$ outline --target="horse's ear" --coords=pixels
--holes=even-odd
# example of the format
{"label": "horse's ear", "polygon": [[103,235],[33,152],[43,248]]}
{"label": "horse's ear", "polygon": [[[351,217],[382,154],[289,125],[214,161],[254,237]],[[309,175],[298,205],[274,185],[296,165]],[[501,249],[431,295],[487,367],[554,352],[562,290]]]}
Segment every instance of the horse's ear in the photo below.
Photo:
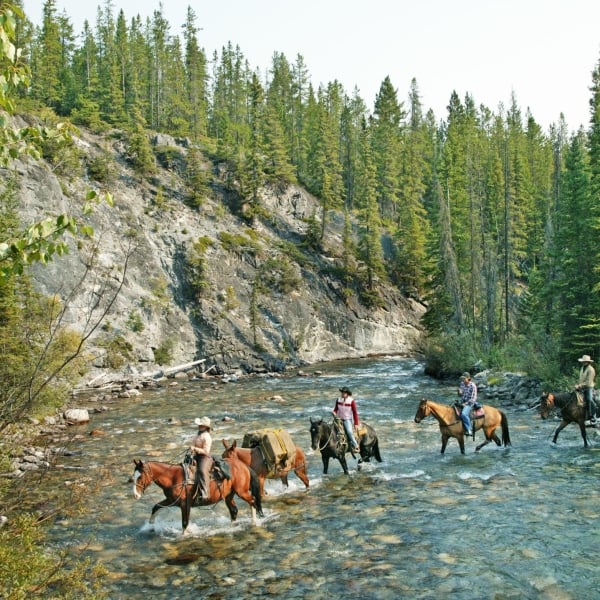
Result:
{"label": "horse's ear", "polygon": [[231,447],[234,448],[238,447],[237,446],[237,440],[234,439],[234,440]]}
{"label": "horse's ear", "polygon": [[229,449],[229,447],[227,443],[227,440],[223,438],[222,441],[223,444],[226,449]]}

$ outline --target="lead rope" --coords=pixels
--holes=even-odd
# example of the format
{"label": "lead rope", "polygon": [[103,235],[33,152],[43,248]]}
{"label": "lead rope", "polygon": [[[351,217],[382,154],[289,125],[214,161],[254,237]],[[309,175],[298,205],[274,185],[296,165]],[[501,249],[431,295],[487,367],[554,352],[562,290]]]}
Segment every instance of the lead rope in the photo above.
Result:
{"label": "lead rope", "polygon": [[329,436],[325,443],[322,447],[320,445],[318,448],[319,451],[321,451],[327,447],[332,438],[333,434],[333,426],[331,426]]}

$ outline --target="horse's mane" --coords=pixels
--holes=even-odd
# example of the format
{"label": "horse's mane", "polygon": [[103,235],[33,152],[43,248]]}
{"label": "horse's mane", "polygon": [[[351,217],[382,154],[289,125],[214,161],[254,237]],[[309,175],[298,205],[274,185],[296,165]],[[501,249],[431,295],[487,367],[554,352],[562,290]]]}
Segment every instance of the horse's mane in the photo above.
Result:
{"label": "horse's mane", "polygon": [[563,391],[561,392],[549,392],[545,394],[546,398],[550,393],[554,397],[554,401],[556,406],[561,407],[573,400],[576,399],[576,393],[572,391]]}

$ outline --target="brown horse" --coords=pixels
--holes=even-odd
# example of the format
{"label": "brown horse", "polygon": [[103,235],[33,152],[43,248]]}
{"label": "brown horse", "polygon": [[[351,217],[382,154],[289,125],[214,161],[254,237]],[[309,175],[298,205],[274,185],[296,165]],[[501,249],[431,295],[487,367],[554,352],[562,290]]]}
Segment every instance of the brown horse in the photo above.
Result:
{"label": "brown horse", "polygon": [[[449,438],[453,437],[457,439],[460,447],[461,453],[465,454],[464,443],[464,432],[463,423],[453,406],[446,406],[424,398],[419,405],[414,419],[416,423],[420,423],[423,418],[432,415],[438,422],[442,437],[441,454],[445,452]],[[475,450],[478,451],[493,440],[498,447],[504,444],[505,447],[511,445],[507,417],[503,412],[489,405],[483,405],[483,416],[478,416],[472,410],[471,419],[474,432],[483,429],[485,436],[484,442],[477,446]],[[502,442],[494,432],[500,425],[502,430]]]}
{"label": "brown horse", "polygon": [[225,448],[222,457],[227,458],[235,456],[245,464],[253,469],[257,475],[259,480],[261,497],[265,496],[264,487],[265,478],[280,478],[283,484],[287,487],[288,483],[287,475],[291,469],[305,485],[307,490],[309,487],[309,481],[306,469],[306,461],[304,452],[297,446],[295,448],[295,455],[290,465],[278,470],[273,475],[270,470],[259,447],[247,448],[237,447],[237,443],[235,439],[232,444],[228,446],[227,442],[224,438],[222,442]]}
{"label": "brown horse", "polygon": [[559,434],[569,423],[574,422],[578,424],[584,443],[584,447],[588,447],[587,437],[585,424],[586,412],[586,408],[584,402],[579,402],[576,392],[561,392],[557,393],[549,392],[543,392],[540,400],[541,418],[546,419],[553,407],[560,409],[561,418],[561,422],[554,433],[553,439],[553,443],[556,443]]}
{"label": "brown horse", "polygon": [[135,467],[133,475],[133,493],[135,498],[139,499],[149,485],[153,482],[161,488],[165,495],[165,499],[153,506],[149,522],[153,523],[157,512],[164,507],[179,506],[181,513],[183,534],[189,525],[191,506],[213,505],[224,499],[232,521],[236,521],[238,510],[233,498],[236,494],[250,505],[253,523],[255,523],[255,512],[263,517],[258,477],[252,470],[233,456],[225,461],[229,467],[230,478],[225,477],[211,478],[209,488],[209,499],[201,500],[198,496],[198,485],[190,479],[182,464],[173,464],[151,461],[145,462],[134,459]]}

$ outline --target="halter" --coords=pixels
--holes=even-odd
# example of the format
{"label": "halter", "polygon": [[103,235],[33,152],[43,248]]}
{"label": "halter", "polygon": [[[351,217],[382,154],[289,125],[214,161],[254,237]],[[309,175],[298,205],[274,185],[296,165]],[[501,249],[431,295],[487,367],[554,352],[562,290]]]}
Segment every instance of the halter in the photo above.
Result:
{"label": "halter", "polygon": [[[320,451],[324,450],[329,444],[329,443],[332,439],[334,428],[335,427],[331,426],[329,436],[323,446],[318,445],[317,450]],[[326,424],[322,422],[321,421],[320,426],[324,425]],[[319,430],[321,430],[321,427],[319,427]]]}

